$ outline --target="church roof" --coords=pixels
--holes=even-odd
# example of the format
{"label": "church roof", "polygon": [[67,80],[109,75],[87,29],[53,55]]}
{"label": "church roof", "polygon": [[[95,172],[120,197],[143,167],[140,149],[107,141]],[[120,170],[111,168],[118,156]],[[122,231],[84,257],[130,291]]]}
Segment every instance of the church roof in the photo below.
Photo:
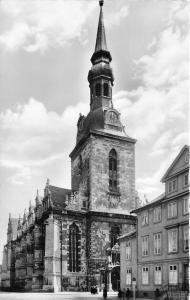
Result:
{"label": "church roof", "polygon": [[58,209],[64,209],[66,205],[67,195],[71,193],[71,190],[69,189],[62,188],[51,185],[49,185],[49,189],[51,193],[51,199],[54,207]]}

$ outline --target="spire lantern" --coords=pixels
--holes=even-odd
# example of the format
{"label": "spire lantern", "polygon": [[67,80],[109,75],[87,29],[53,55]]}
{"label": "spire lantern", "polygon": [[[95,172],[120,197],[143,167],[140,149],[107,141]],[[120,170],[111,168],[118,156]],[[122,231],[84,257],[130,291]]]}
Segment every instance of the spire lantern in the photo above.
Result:
{"label": "spire lantern", "polygon": [[90,96],[91,98],[90,103],[91,111],[98,108],[107,109],[112,107],[112,89],[114,78],[112,70],[110,63],[112,59],[111,55],[107,47],[106,36],[104,23],[103,12],[103,5],[104,1],[100,0],[99,3],[100,9],[98,25],[97,32],[95,47],[94,53],[91,58],[92,65],[91,69],[88,74],[88,79],[90,86]]}

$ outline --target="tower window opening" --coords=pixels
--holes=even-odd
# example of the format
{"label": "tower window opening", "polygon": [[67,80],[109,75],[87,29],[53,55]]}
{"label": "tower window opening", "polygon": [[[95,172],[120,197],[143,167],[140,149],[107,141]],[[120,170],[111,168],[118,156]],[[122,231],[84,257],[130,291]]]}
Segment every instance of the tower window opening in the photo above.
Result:
{"label": "tower window opening", "polygon": [[97,83],[95,87],[95,95],[97,96],[101,96],[101,84],[99,83]]}
{"label": "tower window opening", "polygon": [[117,191],[117,154],[115,150],[113,149],[112,149],[109,154],[109,189],[112,191]]}
{"label": "tower window opening", "polygon": [[111,227],[110,238],[110,245],[112,249],[113,247],[117,242],[117,238],[119,237],[120,233],[120,227],[118,225],[114,225]]}
{"label": "tower window opening", "polygon": [[104,96],[108,97],[109,95],[109,87],[108,83],[104,83],[103,88],[103,92]]}
{"label": "tower window opening", "polygon": [[69,271],[72,272],[78,272],[80,271],[79,258],[79,240],[80,238],[78,226],[74,223],[69,227]]}

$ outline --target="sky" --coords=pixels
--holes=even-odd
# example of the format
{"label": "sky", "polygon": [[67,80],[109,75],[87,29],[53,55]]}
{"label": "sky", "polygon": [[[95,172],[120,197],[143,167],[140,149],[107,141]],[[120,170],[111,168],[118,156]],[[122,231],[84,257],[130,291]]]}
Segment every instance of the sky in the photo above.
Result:
{"label": "sky", "polygon": [[[13,217],[23,216],[24,208],[28,209],[30,199],[35,204],[36,189],[42,196],[47,178],[51,179],[50,184],[70,189],[70,161],[69,154],[76,144],[76,126],[79,114],[87,114],[89,110],[89,90],[87,75],[91,65],[90,59],[94,51],[99,11],[98,0],[82,0],[0,0],[0,200],[0,261],[1,263],[3,246],[6,242],[6,235],[9,211]],[[145,197],[150,201],[162,193],[164,189],[161,178],[184,144],[188,144],[188,57],[189,26],[188,21],[189,1],[180,0],[105,0],[103,8],[108,48],[112,56],[112,65],[115,77],[113,92],[113,106],[121,112],[121,119],[129,136],[137,139],[136,148],[136,187],[141,198]]]}

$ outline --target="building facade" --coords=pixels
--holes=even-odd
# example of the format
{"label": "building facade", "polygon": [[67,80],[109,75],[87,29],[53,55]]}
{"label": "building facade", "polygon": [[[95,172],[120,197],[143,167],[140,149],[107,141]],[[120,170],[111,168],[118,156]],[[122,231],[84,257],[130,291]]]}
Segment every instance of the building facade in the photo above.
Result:
{"label": "building facade", "polygon": [[2,265],[0,265],[0,291],[1,289],[1,283],[2,271]]}
{"label": "building facade", "polygon": [[[130,231],[136,223],[136,218],[130,214],[131,209],[135,209],[135,140],[127,135],[120,120],[120,113],[114,108],[112,100],[112,90],[114,79],[112,69],[110,65],[112,58],[107,48],[102,9],[103,1],[100,1],[100,11],[95,50],[91,58],[92,66],[88,76],[90,91],[90,110],[87,116],[80,115],[77,124],[78,129],[76,144],[70,155],[71,161],[71,190],[50,185],[48,179],[44,191],[44,196],[40,197],[38,192],[35,201],[35,206],[30,205],[28,211],[24,212],[23,218],[15,219],[9,217],[7,236],[7,243],[4,248],[2,282],[3,288],[30,291],[53,291],[86,289],[94,282],[101,284],[105,279],[102,273],[107,259],[106,250],[115,246],[118,236]],[[115,274],[112,267],[109,274],[110,281]]]}
{"label": "building facade", "polygon": [[[121,287],[131,289],[131,283],[132,277],[136,277],[138,294],[144,297],[153,295],[156,289],[162,290],[167,285],[173,285],[182,290],[189,290],[189,146],[184,146],[163,177],[162,181],[165,185],[165,193],[160,196],[156,199],[148,204],[133,211],[138,217],[136,232],[123,235],[120,239],[121,259],[124,263],[121,264]],[[131,275],[130,280],[128,275],[129,271]]]}

